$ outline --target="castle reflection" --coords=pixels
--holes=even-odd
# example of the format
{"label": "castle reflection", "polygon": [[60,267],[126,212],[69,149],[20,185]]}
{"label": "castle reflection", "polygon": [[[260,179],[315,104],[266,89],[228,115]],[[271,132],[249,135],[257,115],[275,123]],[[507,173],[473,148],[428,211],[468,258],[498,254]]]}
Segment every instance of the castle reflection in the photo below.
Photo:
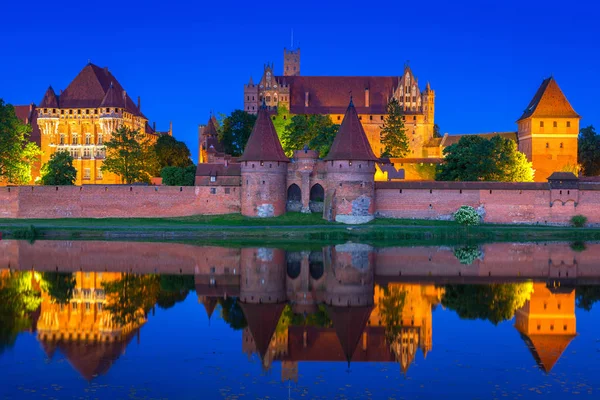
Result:
{"label": "castle reflection", "polygon": [[[600,296],[600,277],[591,266],[595,245],[588,245],[586,251],[575,250],[567,244],[537,245],[501,244],[477,248],[475,257],[456,255],[456,249],[422,247],[375,249],[367,245],[351,243],[307,251],[288,251],[272,248],[231,248],[139,243],[81,242],[0,242],[5,248],[0,271],[0,354],[4,347],[11,346],[20,331],[36,332],[38,340],[50,360],[57,349],[86,380],[106,373],[136,336],[140,341],[140,329],[156,306],[167,309],[184,300],[190,291],[195,291],[210,320],[217,309],[231,329],[242,329],[242,352],[260,359],[263,369],[269,370],[275,361],[281,362],[281,379],[297,381],[303,362],[396,362],[405,375],[420,350],[424,359],[433,350],[433,312],[438,306],[453,310],[462,319],[483,319],[494,325],[511,319],[541,370],[550,372],[576,334],[576,304],[587,310]],[[91,254],[103,252],[105,258],[83,257],[84,252]]]}

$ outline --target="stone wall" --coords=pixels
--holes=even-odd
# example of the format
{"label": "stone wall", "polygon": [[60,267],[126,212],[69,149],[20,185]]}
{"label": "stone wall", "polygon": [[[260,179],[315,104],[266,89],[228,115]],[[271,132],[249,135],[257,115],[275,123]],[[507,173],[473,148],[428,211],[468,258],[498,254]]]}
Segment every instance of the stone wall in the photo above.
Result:
{"label": "stone wall", "polygon": [[240,212],[240,187],[194,187],[106,186],[92,185],[90,186],[26,186],[6,188],[0,188],[0,216],[4,218],[78,218],[167,217],[186,216],[202,214],[223,214]]}

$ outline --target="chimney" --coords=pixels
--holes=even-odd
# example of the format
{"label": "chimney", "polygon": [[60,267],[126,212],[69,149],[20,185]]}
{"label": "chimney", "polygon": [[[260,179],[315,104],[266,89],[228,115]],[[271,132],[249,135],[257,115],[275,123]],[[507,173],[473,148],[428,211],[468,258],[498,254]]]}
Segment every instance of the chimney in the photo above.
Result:
{"label": "chimney", "polygon": [[156,122],[153,122],[153,131],[156,132]]}
{"label": "chimney", "polygon": [[369,88],[365,88],[365,107],[370,107],[370,93]]}
{"label": "chimney", "polygon": [[305,107],[308,107],[309,105],[309,92],[307,92],[309,91],[305,92]]}
{"label": "chimney", "polygon": [[169,136],[173,136],[172,121],[170,121],[169,132]]}
{"label": "chimney", "polygon": [[138,97],[137,106],[139,111],[141,111],[141,99],[139,95]]}

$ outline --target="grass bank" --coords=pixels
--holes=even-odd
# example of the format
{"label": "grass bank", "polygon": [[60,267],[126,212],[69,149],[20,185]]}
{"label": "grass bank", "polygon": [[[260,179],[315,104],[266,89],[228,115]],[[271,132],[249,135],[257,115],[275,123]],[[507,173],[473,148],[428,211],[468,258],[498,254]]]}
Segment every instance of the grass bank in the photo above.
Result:
{"label": "grass bank", "polygon": [[571,241],[600,240],[600,228],[580,228],[549,226],[515,225],[498,225],[486,224],[467,228],[450,221],[395,219],[378,218],[368,224],[352,226],[324,221],[319,214],[289,213],[280,217],[265,219],[249,218],[236,214],[213,216],[195,216],[175,218],[39,219],[0,219],[0,230],[5,238],[26,239],[62,239],[141,240],[164,241],[168,240],[191,241],[247,245],[258,245],[298,242],[318,244],[325,243],[339,243],[351,240],[376,245],[413,244],[474,243],[497,241],[537,241],[558,240]]}

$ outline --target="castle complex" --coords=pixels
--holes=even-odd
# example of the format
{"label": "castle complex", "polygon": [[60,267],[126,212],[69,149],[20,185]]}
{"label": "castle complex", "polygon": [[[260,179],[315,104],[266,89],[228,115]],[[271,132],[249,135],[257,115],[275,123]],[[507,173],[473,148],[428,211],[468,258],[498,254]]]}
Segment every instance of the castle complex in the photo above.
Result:
{"label": "castle complex", "polygon": [[[106,153],[104,143],[109,140],[113,132],[121,126],[126,126],[133,130],[138,130],[154,140],[163,134],[172,135],[172,128],[167,132],[157,132],[154,126],[150,126],[147,118],[141,111],[141,102],[139,96],[136,104],[108,69],[89,63],[80,72],[64,91],[57,94],[50,86],[39,105],[21,106],[15,107],[18,118],[32,126],[31,140],[36,142],[43,152],[40,165],[45,164],[56,151],[68,151],[74,159],[74,166],[77,170],[76,184],[112,184],[121,183],[116,175],[101,170]],[[39,167],[33,171],[34,178],[39,176]]]}

